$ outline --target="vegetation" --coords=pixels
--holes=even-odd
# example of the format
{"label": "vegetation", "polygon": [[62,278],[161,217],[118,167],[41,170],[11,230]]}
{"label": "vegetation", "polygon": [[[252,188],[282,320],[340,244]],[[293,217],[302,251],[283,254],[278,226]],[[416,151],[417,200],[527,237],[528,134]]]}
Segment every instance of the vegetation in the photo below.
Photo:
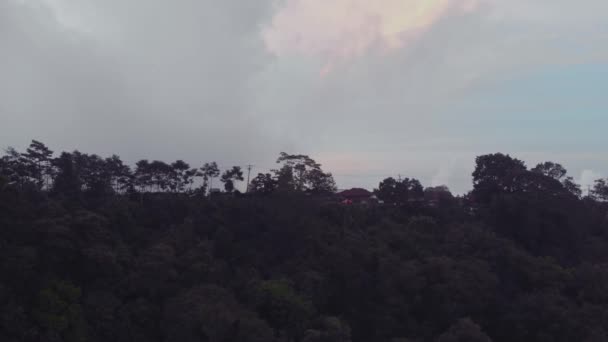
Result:
{"label": "vegetation", "polygon": [[[472,191],[464,196],[453,196],[446,187],[424,188],[416,179],[383,179],[375,193],[383,205],[341,205],[332,197],[336,182],[308,156],[281,154],[277,170],[254,178],[246,195],[236,191],[235,183],[244,179],[238,166],[221,172],[214,162],[193,169],[185,162],[139,161],[133,170],[116,156],[107,158],[75,152],[55,154],[36,140],[24,153],[9,148],[0,163],[0,341],[208,341],[345,342],[466,341],[501,342],[524,341],[608,341],[608,180],[600,180],[585,198],[562,166],[548,161],[529,170],[523,162],[502,153],[477,157]],[[209,197],[208,190],[219,176],[227,192]]]}

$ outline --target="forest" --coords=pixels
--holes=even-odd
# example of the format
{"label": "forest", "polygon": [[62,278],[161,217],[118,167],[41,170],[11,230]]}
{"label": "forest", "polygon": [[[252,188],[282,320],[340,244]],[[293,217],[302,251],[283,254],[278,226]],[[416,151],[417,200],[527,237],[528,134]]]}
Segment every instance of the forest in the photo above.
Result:
{"label": "forest", "polygon": [[51,342],[400,342],[599,342],[608,341],[608,179],[597,179],[593,188],[583,192],[561,164],[548,161],[532,167],[510,155],[499,153],[476,157],[470,193],[455,196],[445,187],[425,187],[415,178],[378,180],[375,203],[344,205],[336,197],[337,187],[332,175],[308,155],[280,153],[276,169],[245,182],[245,171],[237,166],[222,171],[214,161],[195,167],[182,160],[171,162],[141,160],[131,167],[118,156],[101,157],[76,151],[56,153],[35,139],[24,152],[9,147],[0,160],[0,341]]}

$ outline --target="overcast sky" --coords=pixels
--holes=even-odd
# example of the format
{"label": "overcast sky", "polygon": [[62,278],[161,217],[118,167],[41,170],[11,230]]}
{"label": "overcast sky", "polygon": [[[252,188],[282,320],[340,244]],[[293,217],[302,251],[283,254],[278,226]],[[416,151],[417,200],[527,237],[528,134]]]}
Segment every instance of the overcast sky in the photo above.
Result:
{"label": "overcast sky", "polygon": [[56,151],[77,149],[106,156],[115,152],[131,163],[139,159],[186,160],[194,166],[213,159],[223,166],[256,164],[255,172],[266,172],[281,151],[310,154],[335,174],[340,189],[355,186],[373,188],[385,176],[417,177],[426,185],[446,184],[458,194],[470,189],[475,155],[501,151],[524,159],[530,167],[545,159],[561,163],[584,185],[601,176],[608,176],[608,113],[608,0],[112,0],[0,0],[0,145],[24,148],[31,139],[40,139]]}

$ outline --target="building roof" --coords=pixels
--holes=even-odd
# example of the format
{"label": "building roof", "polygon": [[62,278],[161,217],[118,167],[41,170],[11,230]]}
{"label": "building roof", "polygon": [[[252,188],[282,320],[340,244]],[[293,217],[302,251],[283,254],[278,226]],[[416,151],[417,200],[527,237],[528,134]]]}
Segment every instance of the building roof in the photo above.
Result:
{"label": "building roof", "polygon": [[341,191],[336,195],[346,198],[368,198],[372,197],[373,193],[365,189],[359,188],[353,188],[353,189]]}

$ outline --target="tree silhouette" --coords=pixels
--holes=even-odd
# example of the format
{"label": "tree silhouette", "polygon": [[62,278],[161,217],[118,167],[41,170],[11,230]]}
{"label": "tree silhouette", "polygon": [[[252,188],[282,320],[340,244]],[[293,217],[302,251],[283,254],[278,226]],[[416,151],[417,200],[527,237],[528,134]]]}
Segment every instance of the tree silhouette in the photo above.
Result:
{"label": "tree silhouette", "polygon": [[544,162],[531,169],[532,172],[539,173],[557,180],[560,181],[567,175],[567,171],[561,164],[550,162]]}
{"label": "tree silhouette", "polygon": [[131,170],[129,166],[124,164],[118,155],[113,155],[105,160],[106,169],[109,174],[110,178],[110,182],[112,187],[115,192],[121,192],[129,190],[129,188],[133,186],[132,181],[132,175]]}
{"label": "tree silhouette", "polygon": [[564,187],[572,194],[577,197],[581,197],[582,193],[579,185],[574,181],[573,177],[567,177],[567,171],[561,164],[552,162],[545,162],[538,165],[529,171],[536,173],[549,177],[561,182]]}
{"label": "tree silhouette", "polygon": [[138,188],[140,192],[144,192],[149,191],[152,184],[152,175],[149,160],[141,160],[136,163],[136,169],[134,174],[134,178],[135,184]]}
{"label": "tree silhouette", "polygon": [[55,193],[63,194],[71,198],[77,198],[82,191],[83,183],[79,173],[78,167],[73,154],[66,152],[62,152],[59,157],[58,157],[53,160],[53,165],[57,170],[57,174],[54,182],[52,191]]}
{"label": "tree silhouette", "polygon": [[250,186],[250,191],[251,193],[267,195],[272,193],[277,190],[278,185],[278,181],[269,173],[264,174],[260,173],[256,177],[252,179]]}
{"label": "tree silhouette", "polygon": [[243,172],[239,166],[234,166],[233,168],[225,171],[222,175],[221,180],[224,184],[225,191],[231,193],[235,191],[235,181],[244,181]]}
{"label": "tree silhouette", "polygon": [[188,188],[194,182],[194,178],[198,175],[197,169],[191,169],[189,164],[181,160],[178,160],[171,164],[172,171],[171,188],[174,192],[182,192]]}
{"label": "tree silhouette", "polygon": [[2,158],[2,167],[3,165],[2,173],[8,180],[9,184],[13,184],[17,186],[22,189],[27,183],[31,181],[30,174],[27,165],[23,161],[22,155],[18,151],[11,147],[10,147],[5,150],[5,154]]}
{"label": "tree silhouette", "polygon": [[51,162],[53,153],[46,145],[36,140],[32,140],[30,145],[22,156],[30,177],[34,178],[39,188],[49,187],[50,178],[53,176],[53,170]]}
{"label": "tree silhouette", "polygon": [[[333,178],[308,156],[283,154],[278,171],[260,174],[251,181],[251,196],[220,196],[213,201],[203,196],[184,196],[200,171],[193,169],[184,161],[167,162],[140,160],[132,171],[118,156],[104,157],[77,151],[60,153],[46,170],[43,144],[34,144],[25,153],[9,148],[0,161],[0,341],[119,341],[366,342],[370,341],[411,342],[606,341],[608,321],[608,179],[598,180],[587,199],[575,195],[580,189],[561,165],[547,161],[528,171],[522,162],[503,154],[480,156],[474,176],[475,190],[464,196],[452,195],[445,186],[423,188],[418,180],[386,178],[375,191],[386,203],[347,206],[325,194],[334,188]],[[235,183],[244,177],[240,167],[226,169],[222,176],[227,191],[235,192]]]}
{"label": "tree silhouette", "polygon": [[516,177],[527,171],[526,167],[523,161],[511,157],[500,153],[485,155],[476,158],[476,167],[473,173],[473,186],[474,184],[473,195],[475,200],[481,203],[488,203],[494,195],[502,193],[511,193],[515,191],[516,184]]}
{"label": "tree silhouette", "polygon": [[203,179],[203,189],[209,189],[209,191],[212,187],[213,179],[219,176],[220,175],[220,171],[218,166],[216,162],[213,162],[209,163],[205,163],[200,169]]}
{"label": "tree silhouette", "polygon": [[336,191],[336,187],[335,182],[331,173],[326,173],[321,169],[321,165],[307,155],[292,155],[282,152],[276,162],[282,166],[279,169],[273,170],[276,176],[279,190],[284,191],[308,192],[315,193],[331,193]]}
{"label": "tree silhouette", "polygon": [[591,193],[592,197],[601,201],[608,201],[608,179],[599,179],[595,181],[595,183],[593,189],[592,188]]}
{"label": "tree silhouette", "polygon": [[403,205],[410,201],[421,200],[424,196],[424,191],[420,182],[416,179],[405,178],[401,182],[390,177],[381,182],[375,192],[378,198],[386,203],[392,204]]}

